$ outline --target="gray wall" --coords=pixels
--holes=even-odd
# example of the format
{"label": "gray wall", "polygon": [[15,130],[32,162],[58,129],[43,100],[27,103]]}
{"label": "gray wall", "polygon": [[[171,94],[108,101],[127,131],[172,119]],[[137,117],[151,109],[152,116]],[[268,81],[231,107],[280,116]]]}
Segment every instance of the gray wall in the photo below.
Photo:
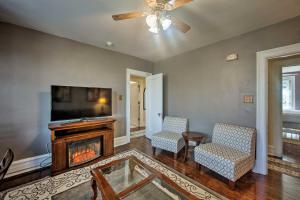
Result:
{"label": "gray wall", "polygon": [[[179,116],[189,117],[190,129],[200,131],[210,135],[216,122],[228,122],[246,126],[255,127],[256,115],[256,108],[255,104],[243,104],[243,95],[248,94],[256,95],[256,52],[300,42],[300,16],[293,19],[252,32],[227,40],[223,41],[176,56],[154,64],[154,73],[164,72],[165,76],[165,97],[164,102],[165,110],[165,114]],[[225,56],[235,52],[239,54],[239,60],[231,62],[225,62]]]}
{"label": "gray wall", "polygon": [[[125,95],[126,67],[145,71],[152,72],[153,64],[147,61],[130,56],[102,49],[35,31],[4,23],[0,23],[0,131],[0,155],[3,155],[5,148],[10,147],[15,151],[16,159],[24,158],[38,155],[46,153],[46,144],[50,142],[50,133],[47,127],[50,120],[50,85],[54,84],[59,85],[81,86],[106,87],[113,89],[113,114],[118,120],[116,127],[115,137],[125,135]],[[123,100],[119,101],[117,95],[123,95]]]}

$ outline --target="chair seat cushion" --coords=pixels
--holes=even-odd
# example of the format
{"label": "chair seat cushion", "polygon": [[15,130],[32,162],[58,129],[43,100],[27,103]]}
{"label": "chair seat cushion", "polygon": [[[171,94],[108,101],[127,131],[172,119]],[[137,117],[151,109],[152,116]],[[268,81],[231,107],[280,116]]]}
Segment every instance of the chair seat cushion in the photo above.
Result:
{"label": "chair seat cushion", "polygon": [[248,154],[227,146],[221,144],[213,143],[204,144],[200,145],[195,148],[195,161],[199,163],[229,179],[234,181],[251,169],[253,166],[253,162],[254,158]]}
{"label": "chair seat cushion", "polygon": [[153,147],[154,147],[177,153],[183,148],[185,144],[182,135],[174,132],[162,131],[152,136],[152,140],[151,142]]}

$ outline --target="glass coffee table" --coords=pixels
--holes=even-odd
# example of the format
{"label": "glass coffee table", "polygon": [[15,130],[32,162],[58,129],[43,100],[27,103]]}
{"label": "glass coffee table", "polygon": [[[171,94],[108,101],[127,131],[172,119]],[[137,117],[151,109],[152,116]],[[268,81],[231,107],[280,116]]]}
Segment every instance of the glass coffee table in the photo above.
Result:
{"label": "glass coffee table", "polygon": [[91,171],[92,177],[92,186],[94,194],[92,198],[94,200],[97,198],[98,188],[101,192],[102,200],[120,200],[118,199],[133,200],[179,200],[198,199],[181,188],[167,177],[139,160],[135,156],[130,156],[125,158],[118,160],[96,168]]}

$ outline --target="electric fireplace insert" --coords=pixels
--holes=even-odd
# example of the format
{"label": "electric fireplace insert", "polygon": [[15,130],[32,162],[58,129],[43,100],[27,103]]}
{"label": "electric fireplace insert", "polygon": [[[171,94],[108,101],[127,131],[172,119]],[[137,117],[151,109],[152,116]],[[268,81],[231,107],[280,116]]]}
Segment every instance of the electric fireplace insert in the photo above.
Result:
{"label": "electric fireplace insert", "polygon": [[67,153],[68,159],[68,165],[69,167],[73,167],[90,161],[95,159],[102,155],[102,144],[103,138],[102,136],[94,138],[88,139],[68,143]]}

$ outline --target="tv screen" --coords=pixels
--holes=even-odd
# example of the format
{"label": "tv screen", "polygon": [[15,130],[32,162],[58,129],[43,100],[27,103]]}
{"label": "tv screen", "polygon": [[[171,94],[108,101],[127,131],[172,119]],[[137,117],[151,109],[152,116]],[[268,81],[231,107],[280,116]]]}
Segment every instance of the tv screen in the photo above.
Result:
{"label": "tv screen", "polygon": [[67,120],[88,118],[103,117],[112,115],[112,89],[106,88],[95,88],[81,87],[59,86],[51,86],[51,97],[52,101],[51,116],[51,121]]}

